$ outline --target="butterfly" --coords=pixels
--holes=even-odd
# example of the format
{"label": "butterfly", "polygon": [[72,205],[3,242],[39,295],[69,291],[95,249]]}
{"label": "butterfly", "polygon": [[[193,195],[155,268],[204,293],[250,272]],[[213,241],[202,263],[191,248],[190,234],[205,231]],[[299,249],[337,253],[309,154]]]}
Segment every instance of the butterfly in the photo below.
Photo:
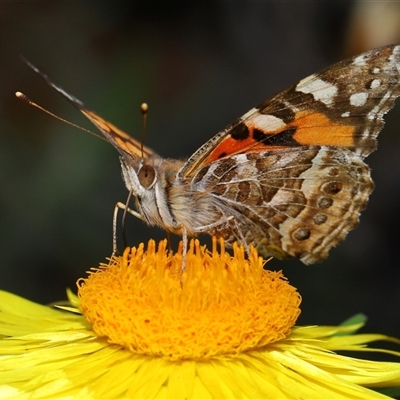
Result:
{"label": "butterfly", "polygon": [[135,199],[135,210],[121,203],[117,204],[149,225],[157,225],[174,234],[182,235],[185,248],[189,236],[195,236],[202,233],[223,237],[228,245],[238,241],[246,247],[253,244],[264,257],[297,258],[307,265],[326,259],[331,248],[337,245],[358,224],[360,212],[365,208],[370,194],[374,186],[368,165],[363,161],[377,146],[377,136],[384,124],[383,115],[394,106],[394,101],[400,94],[400,44],[375,49],[338,63],[308,77],[265,101],[248,112],[212,137],[185,161],[163,158],[88,108],[80,101],[55,84],[32,64],[27,64],[88,118],[119,152],[123,179],[128,191]]}

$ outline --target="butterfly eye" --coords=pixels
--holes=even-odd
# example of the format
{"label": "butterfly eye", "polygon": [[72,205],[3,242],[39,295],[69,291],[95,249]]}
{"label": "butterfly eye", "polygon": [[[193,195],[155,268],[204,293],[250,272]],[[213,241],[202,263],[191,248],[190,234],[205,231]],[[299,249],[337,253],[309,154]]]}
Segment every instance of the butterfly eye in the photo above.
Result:
{"label": "butterfly eye", "polygon": [[144,187],[148,189],[153,185],[155,181],[156,175],[155,169],[152,166],[148,165],[143,165],[140,169],[138,173],[138,177],[140,184]]}

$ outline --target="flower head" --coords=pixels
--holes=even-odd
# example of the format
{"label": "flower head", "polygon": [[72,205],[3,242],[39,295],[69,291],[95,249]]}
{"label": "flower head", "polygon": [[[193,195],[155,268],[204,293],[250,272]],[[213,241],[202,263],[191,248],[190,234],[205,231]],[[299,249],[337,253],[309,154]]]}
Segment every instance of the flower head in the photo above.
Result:
{"label": "flower head", "polygon": [[234,258],[223,250],[218,254],[215,243],[211,254],[196,241],[192,241],[187,255],[185,272],[181,274],[182,256],[180,252],[174,254],[166,252],[166,241],[161,242],[156,252],[155,241],[150,241],[146,253],[142,244],[137,248],[127,248],[122,258],[113,259],[109,265],[94,269],[88,278],[80,281],[79,294],[82,312],[98,336],[107,337],[109,342],[119,344],[135,353],[166,357],[172,360],[185,359],[197,360],[222,355],[235,354],[266,345],[287,337],[299,314],[300,295],[283,277],[281,273],[263,270],[263,261],[253,248],[249,261],[245,259],[243,248],[234,245]]}
{"label": "flower head", "polygon": [[356,334],[360,324],[335,327],[293,327],[299,312],[300,296],[280,273],[264,270],[262,261],[253,249],[247,261],[242,248],[235,247],[232,257],[223,248],[218,252],[215,245],[210,253],[196,242],[192,242],[187,256],[185,273],[181,274],[182,256],[180,251],[174,254],[167,251],[165,242],[160,243],[157,250],[154,242],[150,242],[146,250],[143,245],[125,251],[123,256],[112,259],[109,264],[91,270],[88,277],[79,281],[79,298],[70,294],[70,299],[75,306],[67,308],[71,313],[36,304],[5,292],[0,292],[0,398],[36,399],[53,398],[117,399],[146,398],[164,399],[243,398],[303,399],[308,398],[388,398],[366,387],[400,385],[400,363],[376,362],[335,354],[338,350],[372,351],[366,344],[377,340],[398,341],[385,336]]}

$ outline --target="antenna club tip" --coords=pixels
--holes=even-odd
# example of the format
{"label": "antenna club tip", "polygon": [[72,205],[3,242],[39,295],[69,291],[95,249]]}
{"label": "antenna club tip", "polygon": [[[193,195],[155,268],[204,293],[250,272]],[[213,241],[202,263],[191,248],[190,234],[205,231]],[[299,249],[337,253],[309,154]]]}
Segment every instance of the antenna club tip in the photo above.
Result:
{"label": "antenna club tip", "polygon": [[145,114],[148,112],[148,104],[146,103],[142,103],[140,107],[142,113]]}
{"label": "antenna club tip", "polygon": [[19,99],[29,104],[32,104],[32,102],[26,95],[21,92],[17,91],[16,93],[15,91],[15,96]]}

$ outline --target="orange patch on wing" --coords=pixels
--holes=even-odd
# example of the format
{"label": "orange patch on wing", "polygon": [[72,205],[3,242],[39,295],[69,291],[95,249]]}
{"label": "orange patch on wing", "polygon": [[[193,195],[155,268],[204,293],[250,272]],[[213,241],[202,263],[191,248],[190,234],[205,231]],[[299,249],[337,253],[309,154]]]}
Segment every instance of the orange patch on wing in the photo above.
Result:
{"label": "orange patch on wing", "polygon": [[355,127],[351,125],[345,125],[334,122],[328,118],[325,114],[316,112],[311,114],[303,111],[296,114],[296,119],[287,126],[298,128],[292,138],[301,145],[327,145],[343,147],[350,147],[354,145],[354,137]]}
{"label": "orange patch on wing", "polygon": [[252,128],[250,128],[250,134],[248,138],[244,140],[237,140],[230,137],[225,138],[211,153],[207,159],[207,163],[215,161],[222,158],[236,154],[269,150],[273,150],[285,148],[284,146],[268,146],[255,140],[252,136]]}
{"label": "orange patch on wing", "polygon": [[[297,129],[291,138],[300,146],[327,146],[350,147],[354,145],[354,138],[355,126],[349,125],[344,125],[329,119],[325,114],[316,112],[310,113],[306,111],[297,112],[295,119],[283,128],[275,131],[264,131],[265,136],[273,136],[293,128]],[[238,140],[228,136],[212,151],[208,158],[207,163],[212,162],[225,157],[246,152],[269,151],[292,147],[289,145],[272,145],[263,143],[258,141],[253,138],[253,130],[258,126],[251,126],[248,121],[247,126],[249,130],[249,137],[243,140]],[[263,130],[257,128],[259,132]]]}

